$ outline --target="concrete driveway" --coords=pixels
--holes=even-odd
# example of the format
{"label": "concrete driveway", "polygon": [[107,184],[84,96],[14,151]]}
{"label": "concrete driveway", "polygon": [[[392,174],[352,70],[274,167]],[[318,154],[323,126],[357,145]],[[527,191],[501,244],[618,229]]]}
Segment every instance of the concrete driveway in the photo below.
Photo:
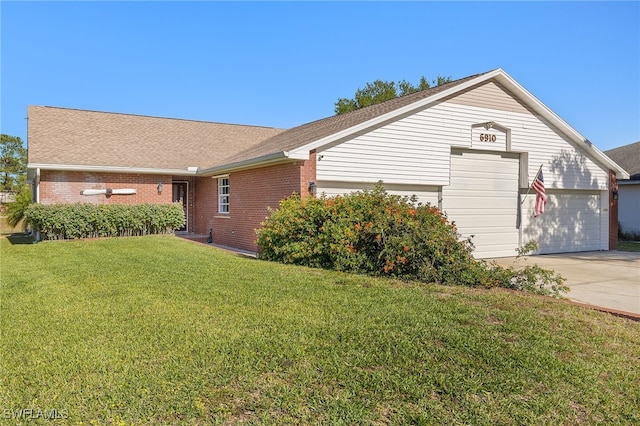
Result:
{"label": "concrete driveway", "polygon": [[597,307],[634,314],[640,318],[640,252],[603,251],[601,252],[587,252],[529,256],[524,259],[507,258],[493,259],[499,264],[505,266],[523,266],[536,264],[545,269],[551,269],[557,272],[565,278],[570,291],[566,296],[572,301]]}

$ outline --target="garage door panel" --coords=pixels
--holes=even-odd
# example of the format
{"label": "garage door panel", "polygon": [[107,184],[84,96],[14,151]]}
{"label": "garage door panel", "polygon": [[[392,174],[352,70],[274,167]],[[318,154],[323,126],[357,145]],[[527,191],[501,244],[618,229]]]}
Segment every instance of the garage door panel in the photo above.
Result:
{"label": "garage door panel", "polygon": [[494,153],[466,151],[461,153],[453,153],[451,157],[451,184],[443,188],[443,209],[447,214],[450,221],[454,221],[463,239],[473,235],[472,240],[476,248],[473,255],[478,258],[513,256],[518,245],[518,232],[516,225],[518,202],[519,159],[516,155],[506,156]]}
{"label": "garage door panel", "polygon": [[[499,220],[504,223],[508,223],[514,227],[516,226],[516,218],[512,215],[498,215],[494,217],[486,217],[483,215],[475,215],[473,216],[458,216],[458,220],[455,220],[449,217],[449,220],[455,222],[456,226],[461,220],[468,220],[472,221],[474,225],[474,229],[488,231],[492,228],[494,228],[493,231],[497,233],[501,231],[495,229],[495,221]],[[509,230],[509,234],[513,231]]]}
{"label": "garage door panel", "polygon": [[523,225],[523,243],[533,239],[538,242],[540,254],[582,251],[600,250],[602,239],[600,201],[600,194],[591,192],[579,193],[547,193],[547,202],[544,213],[533,219],[533,205],[535,201],[535,196],[529,196],[522,207],[525,218]]}
{"label": "garage door panel", "polygon": [[[466,210],[470,212],[465,214],[472,214],[473,211],[492,211],[496,214],[506,214],[499,211],[505,209],[514,209],[517,207],[517,198],[513,197],[505,198],[493,198],[491,204],[487,204],[484,198],[476,196],[470,197],[466,198],[454,197],[447,198],[446,205],[447,210],[454,209]],[[508,214],[514,214],[514,210],[511,210]]]}

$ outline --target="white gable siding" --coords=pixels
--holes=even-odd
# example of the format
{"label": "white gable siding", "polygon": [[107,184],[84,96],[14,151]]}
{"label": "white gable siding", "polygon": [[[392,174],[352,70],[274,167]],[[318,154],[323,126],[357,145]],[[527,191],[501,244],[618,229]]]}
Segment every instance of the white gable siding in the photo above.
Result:
{"label": "white gable siding", "polygon": [[[528,175],[531,182],[540,165],[544,164],[545,185],[550,188],[583,189],[606,189],[608,184],[608,174],[561,136],[496,85],[491,83],[472,90],[449,101],[434,105],[426,109],[334,146],[318,150],[317,179],[372,183],[382,179],[385,183],[436,185],[448,185],[450,170],[449,154],[452,147],[506,150],[506,145],[502,138],[498,144],[488,144],[473,140],[481,132],[476,128],[472,130],[472,125],[492,121],[511,130],[511,150],[515,152],[528,152]],[[491,104],[487,99],[499,100],[494,108],[487,108]],[[491,131],[504,138],[500,132]]]}
{"label": "white gable siding", "polygon": [[492,81],[489,81],[482,85],[473,89],[460,94],[449,100],[448,102],[495,110],[497,109],[512,112],[528,114],[529,112],[526,106],[519,102],[509,93]]}
{"label": "white gable siding", "polygon": [[[384,187],[387,193],[398,196],[411,198],[413,196],[417,197],[417,203],[428,204],[438,207],[438,200],[439,188],[432,186],[410,185],[386,184],[385,182]],[[372,190],[375,185],[368,183],[359,183],[361,184],[330,181],[317,181],[317,193],[329,196],[343,195],[364,190]]]}
{"label": "white gable siding", "polygon": [[387,183],[429,185],[437,185],[448,184],[449,176],[449,158],[450,146],[446,139],[446,133],[440,129],[431,127],[427,121],[410,117],[393,123],[323,151],[317,153],[316,175],[319,181],[325,180],[374,183],[381,180]]}

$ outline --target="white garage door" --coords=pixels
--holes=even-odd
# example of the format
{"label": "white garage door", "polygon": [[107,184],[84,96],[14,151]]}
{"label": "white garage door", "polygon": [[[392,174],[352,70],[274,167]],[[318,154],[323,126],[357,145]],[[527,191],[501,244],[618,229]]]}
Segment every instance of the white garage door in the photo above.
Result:
{"label": "white garage door", "polygon": [[608,227],[605,231],[604,236],[601,226],[601,214],[600,193],[595,191],[579,191],[556,193],[547,191],[547,201],[544,213],[533,219],[532,215],[535,195],[529,194],[523,205],[523,244],[532,239],[537,241],[539,245],[539,254],[600,250],[602,239],[606,238],[608,244]]}
{"label": "white garage door", "polygon": [[451,155],[451,175],[450,186],[443,186],[443,209],[447,214],[450,221],[455,221],[459,233],[465,238],[473,235],[473,241],[476,247],[474,254],[476,258],[515,256],[518,245],[517,212],[518,203],[519,159],[518,154],[459,151],[453,151]]}

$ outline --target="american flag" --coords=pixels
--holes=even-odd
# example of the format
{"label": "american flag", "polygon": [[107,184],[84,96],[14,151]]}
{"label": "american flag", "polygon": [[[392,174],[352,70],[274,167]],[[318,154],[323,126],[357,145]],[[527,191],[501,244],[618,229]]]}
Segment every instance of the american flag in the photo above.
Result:
{"label": "american flag", "polygon": [[532,187],[536,194],[536,198],[534,210],[534,218],[544,212],[544,207],[546,203],[546,198],[544,182],[542,170],[540,170],[533,183]]}

